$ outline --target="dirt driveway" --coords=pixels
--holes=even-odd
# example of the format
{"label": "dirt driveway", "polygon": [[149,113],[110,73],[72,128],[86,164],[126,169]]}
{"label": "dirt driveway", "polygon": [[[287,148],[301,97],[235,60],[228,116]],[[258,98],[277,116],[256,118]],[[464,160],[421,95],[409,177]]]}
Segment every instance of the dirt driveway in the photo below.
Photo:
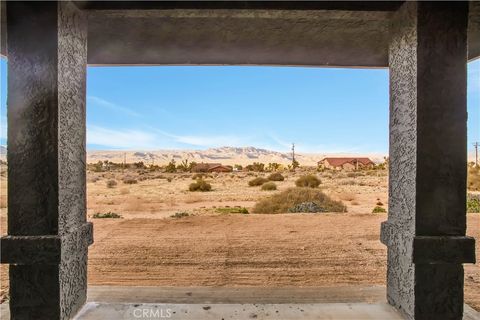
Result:
{"label": "dirt driveway", "polygon": [[[363,284],[385,284],[386,264],[386,247],[379,242],[380,222],[386,220],[386,214],[347,214],[220,215],[214,216],[195,216],[176,219],[94,219],[95,243],[91,246],[89,256],[89,284],[168,286],[259,286],[263,287],[352,285]],[[473,307],[480,310],[480,267],[476,265],[465,265],[465,301]],[[480,233],[480,215],[470,214],[468,234],[478,238]]]}

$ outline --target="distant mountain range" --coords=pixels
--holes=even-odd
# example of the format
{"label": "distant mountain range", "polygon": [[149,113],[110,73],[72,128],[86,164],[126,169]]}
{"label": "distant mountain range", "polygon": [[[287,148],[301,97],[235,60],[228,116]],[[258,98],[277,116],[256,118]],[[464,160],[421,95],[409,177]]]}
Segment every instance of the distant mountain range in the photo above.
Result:
{"label": "distant mountain range", "polygon": [[[212,162],[230,165],[238,164],[243,165],[259,162],[266,163],[275,162],[283,164],[290,164],[292,160],[292,154],[252,147],[222,147],[203,150],[168,150],[146,151],[121,151],[99,150],[92,150],[87,153],[87,162],[90,163],[107,160],[114,162],[123,162],[125,156],[127,163],[142,161],[147,164],[156,164],[163,165],[174,159],[177,163],[183,160],[194,161],[198,163],[205,162]],[[373,161],[378,162],[383,161],[383,155],[377,154],[313,154],[299,153],[295,155],[297,161],[302,165],[316,165],[317,162],[327,156],[363,156],[370,157]]]}
{"label": "distant mountain range", "polygon": [[[121,163],[126,158],[127,163],[137,162],[142,161],[147,164],[153,164],[163,165],[174,159],[177,163],[188,158],[188,161],[221,163],[227,165],[231,165],[238,164],[243,165],[250,164],[254,162],[260,162],[264,163],[275,162],[287,165],[291,163],[292,157],[291,153],[287,153],[252,147],[228,147],[213,148],[204,150],[166,150],[144,151],[91,150],[87,151],[87,163],[92,163],[107,160],[114,162]],[[318,153],[314,154],[304,153],[299,153],[295,155],[297,160],[302,165],[312,166],[325,157],[368,157],[373,161],[377,163],[383,162],[386,154],[372,153]],[[7,149],[5,145],[0,145],[0,160],[6,161]],[[469,161],[475,161],[475,156],[471,150],[468,155]]]}

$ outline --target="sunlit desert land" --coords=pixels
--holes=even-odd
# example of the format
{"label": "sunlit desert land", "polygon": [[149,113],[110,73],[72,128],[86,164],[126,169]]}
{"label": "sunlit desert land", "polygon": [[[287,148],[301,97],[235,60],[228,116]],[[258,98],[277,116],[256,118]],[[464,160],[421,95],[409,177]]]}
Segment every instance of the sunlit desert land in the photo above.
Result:
{"label": "sunlit desert land", "polygon": [[[151,158],[145,153],[118,153],[89,153],[87,173],[87,219],[94,224],[94,244],[89,248],[88,285],[226,287],[320,287],[374,285],[385,285],[387,247],[380,242],[380,222],[387,220],[388,200],[388,161],[378,158],[372,167],[349,170],[322,169],[317,166],[314,157],[298,156],[300,166],[294,169],[291,165],[257,161],[246,158],[216,160],[223,166],[230,168],[229,172],[194,172],[192,162],[211,163],[212,159],[189,161],[177,154],[173,167],[170,159]],[[480,267],[468,263],[465,267],[465,302],[480,311]],[[476,195],[478,171],[471,170],[469,204],[470,212],[480,209]],[[478,238],[480,234],[480,213],[468,213],[468,235]],[[2,282],[1,291],[2,301],[8,299],[8,265],[1,265]],[[2,232],[6,235],[6,194],[1,195]],[[1,171],[2,186],[6,186],[6,164]]]}

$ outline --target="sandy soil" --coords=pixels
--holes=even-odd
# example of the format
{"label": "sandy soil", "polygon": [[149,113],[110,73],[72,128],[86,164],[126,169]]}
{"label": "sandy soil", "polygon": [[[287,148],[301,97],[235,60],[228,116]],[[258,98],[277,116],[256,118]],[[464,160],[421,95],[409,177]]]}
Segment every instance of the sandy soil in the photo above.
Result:
{"label": "sandy soil", "polygon": [[[293,186],[296,178],[305,172],[287,173],[285,182],[277,182],[279,191],[260,191],[259,187],[248,187],[248,180],[267,174],[238,173],[213,175],[207,178],[214,190],[206,193],[193,193],[186,190],[192,181],[191,174],[175,174],[126,172],[88,173],[88,217],[94,224],[95,243],[89,249],[89,284],[173,286],[320,286],[370,284],[385,285],[386,263],[386,247],[379,242],[380,222],[386,220],[386,214],[370,214],[379,201],[383,207],[387,207],[387,184],[386,171],[355,177],[348,173],[320,174],[323,190],[334,198],[342,201],[348,206],[348,213],[336,214],[285,214],[269,215],[218,214],[216,208],[230,206],[243,206],[250,210],[257,200]],[[480,311],[480,267],[476,265],[465,265],[465,301]],[[468,234],[480,238],[480,214],[468,214]],[[7,267],[3,264],[0,268],[2,298],[8,290]],[[115,212],[122,215],[122,219],[92,219],[93,213]],[[174,212],[187,211],[194,216],[175,219],[170,217]],[[0,209],[2,234],[5,234],[6,209]],[[139,180],[137,184],[125,184],[121,181],[127,175]],[[106,188],[106,182],[114,178],[118,184],[112,188]],[[477,245],[477,257],[480,250]]]}
{"label": "sandy soil", "polygon": [[[95,220],[95,244],[91,247],[89,257],[89,283],[98,285],[195,286],[320,286],[374,284],[385,285],[386,263],[386,247],[379,242],[379,224],[386,219],[386,214],[345,214],[220,215],[216,216],[196,216],[176,219]],[[465,265],[465,302],[480,310],[480,269],[478,265]],[[478,237],[480,232],[480,215],[469,214],[469,234]],[[480,250],[477,246],[477,257]]]}

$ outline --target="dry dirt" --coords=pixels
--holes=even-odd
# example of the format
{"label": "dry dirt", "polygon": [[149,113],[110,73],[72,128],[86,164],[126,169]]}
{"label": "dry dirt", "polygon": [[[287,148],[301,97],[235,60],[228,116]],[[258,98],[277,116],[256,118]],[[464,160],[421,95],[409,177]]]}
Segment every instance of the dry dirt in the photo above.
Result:
{"label": "dry dirt", "polygon": [[[386,172],[375,172],[371,175],[352,177],[345,173],[319,174],[324,191],[336,199],[344,201],[348,208],[348,213],[308,214],[219,214],[216,210],[220,207],[243,206],[250,210],[257,200],[293,186],[295,179],[303,173],[288,173],[285,181],[277,183],[279,191],[260,191],[260,187],[248,187],[248,181],[261,174],[234,173],[214,175],[208,178],[214,191],[202,193],[187,192],[188,186],[192,181],[191,174],[138,173],[134,172],[88,173],[88,217],[94,224],[95,243],[90,247],[88,276],[90,285],[205,286],[260,286],[264,287],[353,285],[362,284],[385,284],[386,264],[386,247],[379,242],[380,223],[388,218],[386,214],[371,214],[372,209],[380,202],[387,208],[387,183]],[[480,267],[476,265],[465,265],[465,301],[480,311]],[[480,235],[480,214],[468,214],[468,234],[478,239]],[[7,266],[1,265],[1,292],[3,297],[8,289]],[[122,215],[122,219],[93,219],[92,214],[114,212]],[[124,176],[131,176],[139,180],[137,184],[128,185],[121,182]],[[170,217],[174,212],[187,211],[191,216],[176,219]],[[2,234],[5,233],[6,209],[1,209]],[[113,188],[106,188],[106,182],[114,178],[118,184]],[[477,244],[477,257],[480,250]]]}

